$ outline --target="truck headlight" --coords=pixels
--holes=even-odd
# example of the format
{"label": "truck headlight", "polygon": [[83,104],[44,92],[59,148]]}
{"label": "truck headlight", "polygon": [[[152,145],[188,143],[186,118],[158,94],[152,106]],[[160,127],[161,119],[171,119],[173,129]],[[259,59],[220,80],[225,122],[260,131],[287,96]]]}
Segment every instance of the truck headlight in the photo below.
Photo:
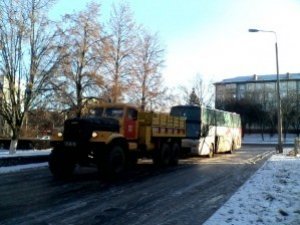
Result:
{"label": "truck headlight", "polygon": [[92,131],[92,138],[96,138],[98,135],[98,133],[94,131],[93,133]]}
{"label": "truck headlight", "polygon": [[58,132],[57,135],[57,136],[61,138],[63,135],[63,133],[62,132]]}

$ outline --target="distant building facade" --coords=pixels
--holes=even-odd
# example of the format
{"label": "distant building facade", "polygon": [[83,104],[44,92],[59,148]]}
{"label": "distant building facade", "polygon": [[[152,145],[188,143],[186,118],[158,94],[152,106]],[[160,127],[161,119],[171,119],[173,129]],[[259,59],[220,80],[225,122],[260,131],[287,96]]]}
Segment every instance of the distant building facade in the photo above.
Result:
{"label": "distant building facade", "polygon": [[[259,129],[263,126],[268,127],[276,126],[277,114],[277,75],[253,75],[249,76],[242,76],[223,80],[215,83],[215,107],[219,109],[234,111],[243,114],[244,112],[244,121],[248,119],[252,116],[252,120],[249,122],[250,126],[254,126]],[[296,114],[300,114],[300,73],[279,74],[280,82],[280,94],[282,105],[282,112],[283,122],[286,129],[290,129],[294,126],[296,127],[292,129],[299,129],[295,126],[300,126],[300,118],[297,118]],[[257,113],[256,120],[254,115],[246,115],[250,112],[253,114]],[[270,123],[265,123],[268,119]],[[263,119],[266,121],[258,121]]]}

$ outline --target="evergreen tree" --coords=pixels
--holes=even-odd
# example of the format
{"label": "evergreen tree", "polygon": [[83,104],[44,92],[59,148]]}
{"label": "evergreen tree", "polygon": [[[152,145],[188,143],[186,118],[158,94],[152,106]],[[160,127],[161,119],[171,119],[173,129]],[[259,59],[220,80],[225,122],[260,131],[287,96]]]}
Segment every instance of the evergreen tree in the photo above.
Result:
{"label": "evergreen tree", "polygon": [[193,87],[191,94],[189,96],[189,100],[188,104],[191,105],[195,105],[200,106],[200,100],[196,93],[195,94],[195,90]]}

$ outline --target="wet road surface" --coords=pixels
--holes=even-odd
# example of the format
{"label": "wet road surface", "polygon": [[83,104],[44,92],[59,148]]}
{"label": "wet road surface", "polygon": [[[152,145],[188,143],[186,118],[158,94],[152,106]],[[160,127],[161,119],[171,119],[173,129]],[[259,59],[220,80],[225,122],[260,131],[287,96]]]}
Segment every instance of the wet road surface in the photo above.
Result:
{"label": "wet road surface", "polygon": [[274,151],[273,147],[248,146],[236,151],[232,154],[218,154],[214,158],[194,157],[181,160],[179,166],[165,169],[158,169],[153,166],[150,160],[140,160],[136,169],[125,174],[124,178],[114,182],[106,182],[99,179],[96,168],[78,168],[72,178],[66,181],[55,180],[47,168],[32,169],[14,173],[0,175],[0,224],[92,224],[113,225],[118,224],[169,225],[201,224],[211,216],[218,208],[222,206],[239,187],[253,174]]}

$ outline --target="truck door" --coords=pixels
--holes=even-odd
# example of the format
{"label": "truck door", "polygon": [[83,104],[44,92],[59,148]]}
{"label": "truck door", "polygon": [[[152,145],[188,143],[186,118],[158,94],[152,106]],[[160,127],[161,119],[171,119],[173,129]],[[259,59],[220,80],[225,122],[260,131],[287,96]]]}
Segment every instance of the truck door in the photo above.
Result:
{"label": "truck door", "polygon": [[128,108],[125,116],[124,125],[124,135],[127,139],[131,140],[133,139],[137,139],[137,115],[138,113],[136,109],[134,108]]}

